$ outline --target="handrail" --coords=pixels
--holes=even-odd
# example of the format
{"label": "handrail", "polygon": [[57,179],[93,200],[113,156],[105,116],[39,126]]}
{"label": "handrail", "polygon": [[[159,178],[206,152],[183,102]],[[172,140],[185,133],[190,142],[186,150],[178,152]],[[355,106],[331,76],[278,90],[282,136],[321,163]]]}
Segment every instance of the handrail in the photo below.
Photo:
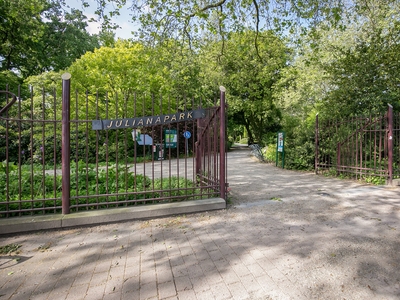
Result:
{"label": "handrail", "polygon": [[12,101],[8,103],[5,107],[0,110],[0,115],[1,115],[6,112],[7,112],[10,107],[18,100],[18,98],[15,94],[8,91],[0,90],[0,93],[5,93],[11,95],[13,99],[12,100]]}

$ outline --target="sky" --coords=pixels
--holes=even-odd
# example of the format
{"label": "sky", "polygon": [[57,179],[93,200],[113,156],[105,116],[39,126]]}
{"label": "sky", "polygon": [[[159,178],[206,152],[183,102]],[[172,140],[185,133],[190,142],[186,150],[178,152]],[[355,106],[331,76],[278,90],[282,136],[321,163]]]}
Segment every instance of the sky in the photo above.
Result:
{"label": "sky", "polygon": [[[113,21],[118,24],[122,28],[116,29],[116,38],[120,38],[127,39],[133,37],[131,33],[138,26],[131,21],[132,17],[128,14],[130,14],[129,8],[125,7],[120,10],[120,16],[113,17]],[[82,0],[66,0],[66,4],[73,8],[81,10],[88,18],[88,19],[92,18],[97,19],[97,15],[93,14],[97,6],[96,2],[93,0],[86,0],[90,6],[89,8],[84,8],[82,5]],[[89,33],[94,34],[98,33],[100,29],[100,24],[93,22],[88,22],[88,26],[87,29]],[[111,3],[107,5],[111,8]]]}

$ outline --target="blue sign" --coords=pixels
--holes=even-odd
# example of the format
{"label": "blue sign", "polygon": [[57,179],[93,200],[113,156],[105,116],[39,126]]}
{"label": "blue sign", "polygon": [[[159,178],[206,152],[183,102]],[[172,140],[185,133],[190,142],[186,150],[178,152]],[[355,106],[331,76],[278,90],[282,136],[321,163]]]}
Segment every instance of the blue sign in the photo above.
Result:
{"label": "blue sign", "polygon": [[185,131],[183,134],[184,138],[189,139],[191,137],[191,133],[189,131]]}

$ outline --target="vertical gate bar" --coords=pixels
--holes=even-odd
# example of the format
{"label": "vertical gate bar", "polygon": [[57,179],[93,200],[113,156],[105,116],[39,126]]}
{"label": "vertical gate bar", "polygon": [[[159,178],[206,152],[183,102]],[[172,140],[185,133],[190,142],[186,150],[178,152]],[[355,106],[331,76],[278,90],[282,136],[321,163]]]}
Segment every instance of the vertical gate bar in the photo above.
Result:
{"label": "vertical gate bar", "polygon": [[[99,196],[98,198],[99,192],[99,144],[100,134],[99,130],[96,130],[96,196],[97,194],[96,200],[96,204],[100,203],[99,202]],[[98,121],[99,117],[99,99],[98,92],[96,92],[96,101],[95,99],[96,107],[96,118]],[[86,91],[86,94],[88,94],[88,91]]]}
{"label": "vertical gate bar", "polygon": [[53,128],[53,137],[54,135],[53,144],[53,184],[54,196],[55,200],[54,201],[54,211],[52,212],[56,213],[57,199],[56,201],[57,195],[57,146],[56,148],[57,143],[57,139],[55,138],[57,135],[57,108],[56,93],[54,90],[53,99],[53,109],[54,113]]}
{"label": "vertical gate bar", "polygon": [[[134,193],[135,206],[137,203],[136,201],[137,197],[137,193],[136,195],[137,189],[137,175],[136,177],[137,171],[137,149],[138,151],[137,144],[138,146],[137,140],[135,135],[134,148],[134,175],[135,173],[134,180],[134,189],[135,195]],[[137,95],[138,94],[134,93],[134,115],[136,118],[137,114]],[[135,128],[134,134],[137,135],[137,132]]]}
{"label": "vertical gate bar", "polygon": [[315,133],[315,174],[318,174],[318,162],[319,148],[318,150],[319,144],[319,139],[318,141],[319,136],[318,132],[319,128],[319,117],[317,112],[316,116]]}
{"label": "vertical gate bar", "polygon": [[[172,147],[169,147],[168,150],[168,168],[169,188],[169,197],[173,196],[172,195],[172,191],[171,188],[172,184],[171,171],[172,150]],[[172,96],[168,95],[168,114],[172,113],[171,112],[171,97]],[[178,135],[179,133],[177,131],[177,145],[178,143]],[[170,130],[171,130],[171,126],[169,123],[168,128]],[[171,134],[171,131],[170,132]]]}
{"label": "vertical gate bar", "polygon": [[62,214],[70,214],[70,81],[71,75],[68,73],[64,73],[62,76]]}
{"label": "vertical gate bar", "polygon": [[[189,151],[189,143],[188,139],[185,138],[185,153],[184,157],[185,165],[185,174],[184,178],[185,188],[185,194],[187,197],[187,170],[188,162],[187,162]],[[187,111],[187,97],[185,94],[184,99],[184,111]],[[188,121],[185,121],[184,124],[184,130],[185,132],[188,130],[187,125],[188,125]]]}
{"label": "vertical gate bar", "polygon": [[[129,170],[128,165],[128,146],[127,139],[128,141],[127,129],[124,129],[124,148],[125,156],[124,163],[125,161],[124,171],[125,169],[124,173],[125,197],[125,201],[129,200],[128,199],[128,194],[127,196],[128,188],[128,174]],[[127,107],[128,97],[126,93],[123,98],[124,100],[124,111],[123,118],[127,118]],[[127,206],[127,203],[125,203],[125,206]]]}
{"label": "vertical gate bar", "polygon": [[[194,169],[195,161],[195,150],[196,152],[195,145],[196,137],[197,133],[196,126],[196,121],[194,120],[191,122],[192,126],[192,148],[192,170],[192,180],[194,183],[196,179],[195,172],[195,167]],[[194,97],[192,97],[191,109],[194,110],[195,108],[195,104]]]}
{"label": "vertical gate bar", "polygon": [[226,193],[225,162],[225,108],[225,94],[226,90],[225,87],[221,86],[220,89],[220,144],[220,197],[226,200]]}
{"label": "vertical gate bar", "polygon": [[[109,177],[109,133],[107,129],[106,131],[106,138],[105,145],[106,151],[105,156],[106,162],[106,170],[105,168],[106,174],[106,178],[105,176],[106,184],[106,194],[108,195],[109,193],[109,185],[108,181]],[[106,112],[105,110],[106,119],[110,118],[109,117],[109,97],[107,92],[105,96],[106,102]],[[109,200],[109,196],[107,196],[106,197],[106,207],[109,208],[108,204]],[[95,207],[98,208],[98,207],[99,206]]]}
{"label": "vertical gate bar", "polygon": [[[161,153],[162,157],[160,163],[160,181],[161,185],[160,189],[163,190],[164,190],[163,181],[163,163],[165,155],[166,150],[165,146],[164,135],[164,126],[162,125],[161,124],[159,133],[161,137],[160,140]],[[163,113],[163,109],[162,105],[163,101],[162,95],[159,95],[159,101],[160,105],[158,115],[162,115]],[[162,193],[161,193],[161,198],[164,198],[166,194]],[[169,185],[168,189],[171,189],[171,186]]]}
{"label": "vertical gate bar", "polygon": [[[155,153],[157,153],[153,150],[157,150],[157,148],[154,139],[154,126],[151,126],[151,134],[153,139],[152,150],[152,159],[151,163],[152,173],[152,189],[153,193],[152,194],[152,198],[156,197],[155,196],[154,192],[155,188],[155,169],[154,171],[155,165]],[[151,115],[154,116],[154,94],[152,94],[151,97]],[[143,117],[144,116],[147,114],[143,113]],[[154,199],[152,202],[155,203]]]}
{"label": "vertical gate bar", "polygon": [[[117,196],[113,199],[116,199],[113,201],[118,201],[119,199],[118,195],[119,191],[118,187],[119,179],[119,138],[118,140],[119,133],[119,129],[118,129],[116,130],[115,131],[115,170],[116,174],[115,179],[115,192],[114,192]],[[118,92],[116,92],[115,95],[115,118],[118,119],[119,119],[119,101]]]}
{"label": "vertical gate bar", "polygon": [[393,106],[389,104],[388,105],[388,154],[388,184],[392,186],[393,174]]}
{"label": "vertical gate bar", "polygon": [[[33,146],[33,140],[34,124],[33,119],[34,121],[33,110],[33,106],[34,108],[33,101],[33,87],[31,87],[30,90],[30,110],[31,108],[30,115],[30,138],[30,142]],[[33,151],[33,147],[30,147],[30,173],[30,193],[31,199],[33,199],[34,191],[34,185],[33,180],[34,180]],[[31,207],[29,208],[33,209],[35,203],[31,202]]]}
{"label": "vertical gate bar", "polygon": [[[78,102],[77,92],[76,90],[75,97],[75,127],[75,177],[75,194],[76,198],[74,202],[76,202],[71,204],[74,205],[79,205],[79,200],[78,196],[80,196],[79,193],[80,188],[79,187],[79,136],[79,126],[78,121],[79,117],[78,112],[79,103]],[[79,207],[76,207],[74,211],[78,211]]]}
{"label": "vertical gate bar", "polygon": [[[44,158],[45,150],[45,140],[46,124],[45,119],[46,121],[46,99],[45,90],[43,87],[42,100],[42,139],[41,143],[40,150],[42,169],[42,175],[44,179],[45,177],[45,156]],[[43,195],[42,199],[46,199],[46,191],[45,180],[43,180],[42,183],[42,191]],[[45,214],[45,201],[42,201],[42,213]]]}
{"label": "vertical gate bar", "polygon": [[[21,140],[22,135],[21,132],[21,101],[18,101],[18,173],[19,181],[18,185],[19,193],[18,200],[19,198],[19,209],[21,209],[21,204],[22,196],[21,198],[22,190],[22,183],[21,176],[22,178],[21,168],[22,160],[21,155],[22,157]],[[21,95],[20,85],[19,87],[18,85],[18,99],[20,99]]]}
{"label": "vertical gate bar", "polygon": [[[179,182],[180,174],[179,170],[180,168],[180,143],[181,137],[180,128],[180,124],[178,121],[177,126],[177,159],[176,157],[177,165],[177,186],[179,186]],[[176,107],[178,110],[179,106],[179,100],[177,96],[176,103]]]}
{"label": "vertical gate bar", "polygon": [[[9,193],[10,189],[9,188],[9,162],[9,122],[8,117],[9,119],[8,109],[6,112],[6,123],[5,121],[6,132],[5,137],[6,135],[6,146],[5,150],[6,166],[6,194],[7,208],[8,213],[9,211],[9,204],[10,200]],[[6,104],[7,106],[9,102],[9,98],[7,93],[6,95]],[[6,91],[9,91],[9,87],[7,83],[6,87]],[[21,213],[19,213],[19,216],[21,216]]]}
{"label": "vertical gate bar", "polygon": [[[86,202],[88,205],[89,201],[89,197],[88,199],[89,193],[89,170],[88,172],[89,164],[89,137],[89,122],[85,122],[85,133],[86,131],[85,138],[85,159],[86,165],[85,163],[86,175]],[[85,98],[85,120],[89,120],[89,102],[88,93],[87,91]],[[86,210],[90,209],[88,208],[90,207],[86,206]]]}

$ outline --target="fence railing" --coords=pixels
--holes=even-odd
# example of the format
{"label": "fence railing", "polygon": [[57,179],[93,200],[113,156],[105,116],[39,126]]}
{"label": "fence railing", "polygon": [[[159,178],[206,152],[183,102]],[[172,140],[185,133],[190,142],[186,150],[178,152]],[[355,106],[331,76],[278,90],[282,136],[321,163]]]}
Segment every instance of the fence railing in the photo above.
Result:
{"label": "fence railing", "polygon": [[[210,101],[183,97],[176,99],[132,94],[128,95],[70,92],[70,76],[64,73],[62,98],[56,92],[32,91],[29,98],[23,99],[7,90],[0,100],[0,157],[0,217],[9,217],[38,214],[61,213],[66,214],[77,211],[181,201],[220,197],[226,198],[226,162],[224,128],[225,106],[219,106],[216,98],[207,106]],[[221,90],[219,101],[223,104],[225,93]],[[105,126],[107,120],[114,122],[113,129],[110,122]],[[103,128],[96,128],[101,123]]]}
{"label": "fence railing", "polygon": [[387,113],[383,115],[350,117],[352,118],[337,120],[319,120],[318,114],[316,120],[316,142],[315,169],[317,173],[345,174],[356,179],[363,179],[373,177],[379,177],[391,184],[393,178],[400,176],[400,171],[399,167],[400,161],[400,117],[399,113],[394,114],[392,106],[389,106]]}

